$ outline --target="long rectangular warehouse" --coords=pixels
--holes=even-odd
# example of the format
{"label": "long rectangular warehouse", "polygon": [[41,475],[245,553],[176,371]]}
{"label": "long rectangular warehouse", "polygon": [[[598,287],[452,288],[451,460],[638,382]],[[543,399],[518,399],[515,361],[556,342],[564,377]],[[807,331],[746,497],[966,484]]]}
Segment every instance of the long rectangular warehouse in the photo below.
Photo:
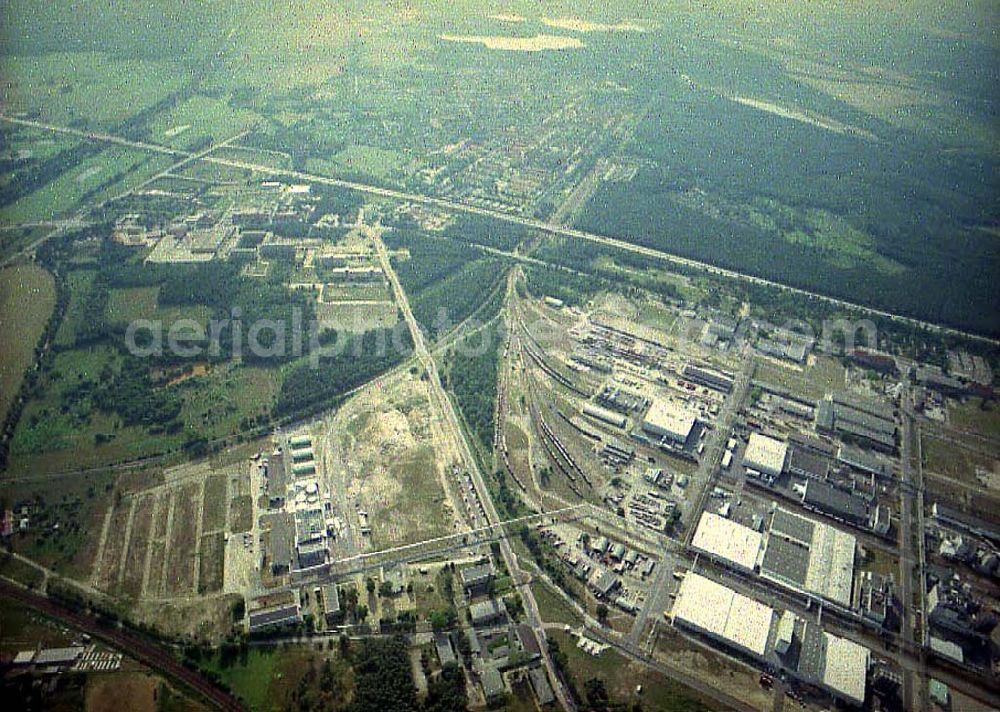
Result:
{"label": "long rectangular warehouse", "polygon": [[741,651],[759,658],[765,657],[771,629],[775,614],[774,609],[716,582],[690,571],[682,582],[671,614],[674,623],[721,641]]}

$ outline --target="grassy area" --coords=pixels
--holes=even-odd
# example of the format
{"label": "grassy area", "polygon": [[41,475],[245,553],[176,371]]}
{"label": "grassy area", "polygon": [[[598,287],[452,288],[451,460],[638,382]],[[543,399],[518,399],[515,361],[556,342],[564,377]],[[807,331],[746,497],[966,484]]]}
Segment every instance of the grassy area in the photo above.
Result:
{"label": "grassy area", "polygon": [[111,146],[70,166],[47,184],[24,196],[0,211],[0,223],[9,224],[51,219],[69,214],[76,208],[101,202],[125,191],[168,167],[176,159],[119,146]]}
{"label": "grassy area", "polygon": [[390,294],[385,283],[380,282],[376,283],[328,283],[323,286],[322,298],[324,302],[336,302],[360,300],[373,301],[390,301]]}
{"label": "grassy area", "polygon": [[[159,114],[151,124],[150,129],[153,140],[178,148],[187,149],[208,145],[229,139],[252,126],[259,118],[255,113],[246,110],[232,107],[226,97],[212,97],[196,95]],[[246,156],[242,160],[249,160]]]}
{"label": "grassy area", "polygon": [[991,473],[996,462],[995,458],[988,454],[976,452],[950,441],[941,439],[931,435],[923,434],[921,442],[925,468],[930,471],[947,476],[956,480],[972,484],[977,484],[976,473],[977,467]]}
{"label": "grassy area", "polygon": [[6,56],[3,63],[5,79],[2,98],[7,113],[36,112],[40,121],[64,125],[81,125],[109,128],[124,121],[143,108],[153,105],[181,87],[184,80],[183,74],[172,62],[137,58],[137,55],[116,57],[100,52],[50,52],[23,56]]}
{"label": "grassy area", "polygon": [[33,363],[35,347],[52,313],[55,303],[55,284],[51,274],[37,266],[28,263],[0,271],[0,332],[3,336],[0,346],[0,419],[6,417],[7,411],[20,389],[26,369]]}
{"label": "grassy area", "polygon": [[410,448],[395,462],[387,463],[392,480],[399,483],[402,496],[398,497],[393,505],[372,516],[375,522],[393,521],[392,532],[396,535],[387,537],[388,532],[377,526],[373,529],[373,542],[378,546],[411,543],[447,534],[450,530],[443,514],[444,495],[436,475],[436,454],[432,445],[426,444]]}
{"label": "grassy area", "polygon": [[767,359],[759,359],[755,380],[787,388],[796,393],[809,398],[818,399],[831,392],[843,390],[845,383],[844,367],[836,360],[823,354],[810,358],[809,364],[801,370],[790,365],[786,366]]}
{"label": "grassy area", "polygon": [[[304,649],[283,650],[255,647],[248,650],[247,654],[225,664],[217,657],[203,663],[203,668],[219,675],[220,679],[251,709],[263,712],[291,709],[295,700],[305,697],[320,696],[324,709],[342,709],[350,700],[354,685],[354,672],[347,663],[332,652],[319,653]],[[322,669],[327,660],[331,666],[332,685],[325,695],[320,692]]]}
{"label": "grassy area", "polygon": [[54,345],[61,347],[72,346],[76,341],[78,331],[82,325],[85,317],[84,308],[84,301],[91,290],[97,273],[93,270],[72,270],[66,276],[66,285],[69,290],[69,302],[64,316],[56,333]]}
{"label": "grassy area", "polygon": [[14,536],[12,548],[20,554],[60,573],[75,578],[84,578],[90,575],[96,553],[96,547],[107,509],[112,503],[114,476],[106,471],[39,482],[4,482],[0,494],[10,508],[29,507],[29,529]]}
{"label": "grassy area", "polygon": [[230,363],[222,363],[213,368],[204,376],[186,380],[172,387],[179,389],[183,400],[181,415],[186,427],[196,430],[202,437],[211,438],[224,436],[245,427],[248,418],[265,418],[276,401],[281,383],[281,373],[279,369],[240,366]]}
{"label": "grassy area", "polygon": [[951,424],[958,428],[965,429],[984,436],[994,438],[1000,438],[1000,406],[994,401],[988,401],[984,403],[981,399],[970,398],[960,402],[954,403],[949,409],[948,413]]}
{"label": "grassy area", "polygon": [[[568,671],[576,688],[583,696],[587,679],[598,678],[603,681],[611,699],[623,703],[641,703],[643,709],[661,712],[691,712],[710,709],[701,702],[692,691],[637,663],[631,662],[612,649],[606,649],[596,657],[576,647],[577,638],[561,631],[549,631],[549,638],[557,643],[561,651],[566,654]],[[636,694],[637,685],[643,685],[641,696]]]}
{"label": "grassy area", "polygon": [[126,324],[139,319],[151,319],[156,312],[158,291],[158,287],[140,287],[134,288],[109,289],[106,317],[112,324]]}
{"label": "grassy area", "polygon": [[581,622],[579,617],[566,601],[547,584],[540,580],[530,585],[538,606],[539,612],[543,621],[547,623],[561,623],[575,626]]}
{"label": "grassy area", "polygon": [[370,176],[377,179],[386,180],[400,176],[409,159],[404,153],[366,145],[350,145],[334,155],[333,159],[310,159],[307,164],[307,170],[324,175],[341,175],[346,174]]}
{"label": "grassy area", "polygon": [[[0,256],[5,258],[14,254],[30,245],[41,238],[52,232],[52,228],[46,227],[13,227],[8,229],[0,230]],[[0,217],[0,222],[2,222],[2,217]]]}

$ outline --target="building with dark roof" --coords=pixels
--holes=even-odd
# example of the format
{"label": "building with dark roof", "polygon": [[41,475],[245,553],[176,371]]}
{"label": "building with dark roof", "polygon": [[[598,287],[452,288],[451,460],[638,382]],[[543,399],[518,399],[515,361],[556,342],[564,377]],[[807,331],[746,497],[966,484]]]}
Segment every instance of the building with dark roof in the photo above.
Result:
{"label": "building with dark roof", "polygon": [[877,449],[889,452],[896,451],[896,427],[892,409],[882,404],[867,400],[843,395],[834,395],[821,400],[816,409],[815,424],[818,430],[833,433],[844,439]]}
{"label": "building with dark roof", "polygon": [[492,598],[474,603],[470,605],[469,610],[473,625],[477,627],[483,627],[498,622],[504,618],[506,611],[502,602]]}
{"label": "building with dark roof", "polygon": [[265,491],[269,507],[273,509],[279,509],[283,507],[286,499],[289,482],[289,478],[283,453],[278,452],[271,455],[266,466]]}
{"label": "building with dark roof", "polygon": [[294,516],[286,511],[266,516],[270,523],[268,546],[268,550],[272,571],[276,575],[288,572],[291,568],[295,554],[295,525]]}
{"label": "building with dark roof", "polygon": [[853,469],[886,479],[892,477],[892,466],[879,456],[848,444],[842,444],[837,453],[837,461]]}
{"label": "building with dark roof", "polygon": [[297,625],[300,621],[300,610],[297,603],[283,605],[249,612],[248,632],[252,634],[264,632]]}
{"label": "building with dark roof", "polygon": [[331,582],[321,587],[321,599],[327,624],[331,626],[339,623],[343,618],[343,612],[341,608],[337,586]]}
{"label": "building with dark roof", "polygon": [[1000,543],[1000,529],[997,525],[986,521],[972,514],[963,512],[955,507],[936,501],[932,506],[932,516],[941,525],[987,539],[995,543]]}
{"label": "building with dark roof", "polygon": [[831,462],[829,458],[803,446],[791,446],[786,468],[789,473],[797,476],[821,480],[825,480],[830,472]]}
{"label": "building with dark roof", "polygon": [[730,373],[716,369],[687,364],[682,368],[682,377],[690,382],[705,386],[717,391],[728,394],[732,391],[735,381],[735,376]]}
{"label": "building with dark roof", "polygon": [[447,633],[439,632],[434,634],[434,641],[435,647],[439,661],[442,667],[448,664],[457,662],[450,636]]}
{"label": "building with dark roof", "polygon": [[505,688],[502,675],[492,664],[487,664],[479,672],[479,678],[483,689],[483,693],[487,703],[495,702],[501,699],[505,691]]}
{"label": "building with dark roof", "polygon": [[528,673],[530,682],[540,706],[552,705],[555,701],[555,697],[551,686],[548,680],[547,675],[544,669],[540,667],[535,667],[530,669]]}
{"label": "building with dark roof", "polygon": [[610,571],[605,570],[591,583],[591,587],[599,598],[606,599],[621,585],[620,579]]}
{"label": "building with dark roof", "polygon": [[459,578],[462,584],[463,589],[467,595],[473,595],[487,592],[491,583],[495,576],[495,569],[491,560],[483,563],[465,567],[459,570]]}
{"label": "building with dark roof", "polygon": [[806,483],[802,499],[803,505],[808,509],[814,510],[853,525],[867,527],[869,522],[868,503],[863,497],[837,488],[829,483],[810,479]]}

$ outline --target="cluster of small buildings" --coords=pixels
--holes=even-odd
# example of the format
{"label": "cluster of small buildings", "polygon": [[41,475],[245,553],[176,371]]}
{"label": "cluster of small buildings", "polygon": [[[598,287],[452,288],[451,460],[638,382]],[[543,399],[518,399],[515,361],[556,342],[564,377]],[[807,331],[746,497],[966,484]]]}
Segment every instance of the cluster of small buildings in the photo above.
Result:
{"label": "cluster of small buildings", "polygon": [[110,672],[120,669],[123,658],[122,652],[98,649],[95,645],[73,645],[59,648],[43,648],[21,651],[16,654],[11,662],[16,669],[29,669],[40,674],[55,674],[67,671],[82,672]]}
{"label": "cluster of small buildings", "polygon": [[481,687],[484,698],[488,705],[501,700],[507,689],[505,675],[526,674],[541,706],[549,704],[555,699],[544,669],[540,667],[540,650],[537,638],[529,626],[512,622],[503,600],[494,596],[492,592],[497,571],[491,559],[480,562],[458,569],[458,578],[469,604],[468,613],[472,626],[454,634],[440,632],[435,634],[434,643],[441,666],[457,661],[452,635],[466,635],[469,647],[472,669]]}

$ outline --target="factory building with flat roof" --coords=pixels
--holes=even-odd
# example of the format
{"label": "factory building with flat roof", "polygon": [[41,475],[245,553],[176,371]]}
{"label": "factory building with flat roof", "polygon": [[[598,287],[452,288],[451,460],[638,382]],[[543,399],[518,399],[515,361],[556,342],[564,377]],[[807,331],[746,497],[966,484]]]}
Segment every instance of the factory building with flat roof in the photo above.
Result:
{"label": "factory building with flat roof", "polygon": [[849,609],[852,602],[856,541],[854,536],[821,522],[808,519],[778,506],[773,513],[769,529],[764,537],[760,569],[761,577],[796,591],[816,595]]}
{"label": "factory building with flat roof", "polygon": [[743,458],[743,463],[746,467],[767,475],[771,477],[778,477],[783,471],[788,450],[787,443],[753,432],[750,436]]}
{"label": "factory building with flat roof", "polygon": [[681,404],[668,400],[656,398],[647,412],[642,424],[642,428],[646,433],[658,438],[665,438],[676,443],[685,443],[690,436],[696,422],[696,417]]}
{"label": "factory building with flat roof", "polygon": [[741,652],[764,660],[775,615],[774,609],[703,576],[690,572],[683,578],[671,615],[674,623],[709,637]]}
{"label": "factory building with flat roof", "polygon": [[746,572],[753,572],[756,566],[762,542],[762,536],[760,532],[711,512],[705,511],[701,516],[691,544],[692,548],[720,562]]}
{"label": "factory building with flat roof", "polygon": [[820,625],[800,618],[791,611],[780,611],[701,575],[690,572],[685,575],[670,615],[675,626],[704,636],[730,649],[755,659],[771,670],[781,669],[802,682],[819,687],[843,702],[858,706],[864,704],[871,653],[867,648],[824,631]]}

